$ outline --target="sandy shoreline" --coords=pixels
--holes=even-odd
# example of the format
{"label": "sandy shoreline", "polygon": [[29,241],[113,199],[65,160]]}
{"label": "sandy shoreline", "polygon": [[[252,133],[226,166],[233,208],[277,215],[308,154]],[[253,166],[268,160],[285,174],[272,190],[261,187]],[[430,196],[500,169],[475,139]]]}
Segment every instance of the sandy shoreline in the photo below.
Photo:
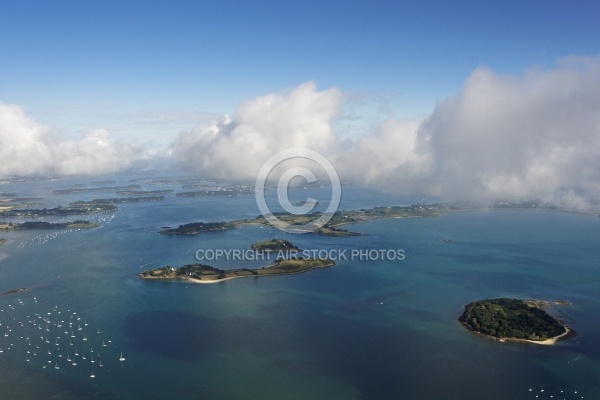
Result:
{"label": "sandy shoreline", "polygon": [[565,329],[566,331],[560,335],[541,341],[531,340],[527,339],[513,338],[500,338],[481,333],[473,330],[468,326],[461,322],[460,322],[468,331],[475,335],[496,341],[503,343],[509,342],[516,343],[530,343],[539,345],[548,346],[556,345],[558,341],[565,337],[573,332],[568,327],[561,323],[561,324]]}
{"label": "sandy shoreline", "polygon": [[523,339],[511,339],[516,341],[520,341],[542,345],[554,345],[562,338],[568,335],[571,331],[569,328],[564,325],[563,326],[566,330],[563,334],[547,339],[543,341],[538,341]]}

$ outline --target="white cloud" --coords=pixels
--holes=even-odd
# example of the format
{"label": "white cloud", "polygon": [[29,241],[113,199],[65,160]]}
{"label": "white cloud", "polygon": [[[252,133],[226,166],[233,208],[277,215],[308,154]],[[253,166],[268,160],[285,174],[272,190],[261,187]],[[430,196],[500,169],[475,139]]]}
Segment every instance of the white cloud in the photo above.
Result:
{"label": "white cloud", "polygon": [[431,157],[431,186],[440,195],[456,197],[472,196],[495,197],[536,197],[551,199],[558,193],[569,188],[583,189],[591,194],[600,195],[600,58],[571,59],[558,62],[556,69],[548,71],[530,71],[519,77],[500,76],[489,70],[481,68],[474,71],[459,94],[440,103],[428,119],[420,126],[419,139]]}
{"label": "white cloud", "polygon": [[305,83],[284,94],[271,94],[241,103],[233,115],[209,126],[200,126],[178,138],[172,153],[181,161],[208,175],[233,178],[254,179],[263,162],[276,152],[292,147],[308,147],[320,152],[331,160],[345,179],[354,179],[403,193],[422,193],[448,198],[537,198],[574,203],[584,193],[598,197],[600,193],[600,58],[571,57],[559,61],[552,70],[528,70],[521,76],[501,76],[486,68],[477,68],[467,80],[459,93],[438,103],[431,115],[422,121],[406,121],[391,119],[383,122],[371,133],[348,144],[348,140],[340,141],[331,126],[340,112],[342,94],[336,89],[318,90],[313,82]]}
{"label": "white cloud", "polygon": [[315,83],[307,82],[286,93],[269,94],[243,103],[236,109],[232,116],[223,116],[221,120],[210,125],[199,126],[189,132],[180,135],[173,148],[173,155],[184,163],[209,176],[243,179],[255,179],[261,167],[268,158],[279,151],[293,147],[310,148],[332,158],[337,152],[338,140],[331,126],[331,121],[339,112],[341,93],[336,88],[317,92]]}
{"label": "white cloud", "polygon": [[114,172],[127,167],[133,159],[143,154],[143,149],[126,143],[114,143],[105,130],[93,130],[89,132],[80,140],[63,140],[53,135],[48,128],[39,124],[27,115],[21,107],[8,104],[0,103],[0,176],[57,175],[98,175]]}

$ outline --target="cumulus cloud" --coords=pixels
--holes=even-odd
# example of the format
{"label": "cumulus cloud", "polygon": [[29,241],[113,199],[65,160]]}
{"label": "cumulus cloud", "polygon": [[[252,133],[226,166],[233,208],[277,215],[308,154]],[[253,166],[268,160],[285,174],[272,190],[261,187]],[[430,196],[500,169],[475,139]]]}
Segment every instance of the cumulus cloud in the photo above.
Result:
{"label": "cumulus cloud", "polygon": [[600,196],[600,58],[571,57],[559,61],[551,70],[530,70],[519,76],[502,76],[486,68],[478,68],[468,77],[459,93],[438,103],[429,117],[421,121],[405,121],[392,119],[382,122],[375,131],[350,143],[340,141],[332,128],[332,123],[340,113],[342,94],[336,89],[318,90],[313,82],[306,83],[286,93],[267,95],[241,104],[231,116],[209,126],[200,126],[178,137],[173,153],[181,161],[208,175],[253,180],[265,160],[274,153],[292,147],[307,147],[320,152],[331,160],[345,179],[354,179],[407,194],[416,192],[448,198],[539,198],[552,201],[558,198],[574,203],[583,196]]}
{"label": "cumulus cloud", "polygon": [[339,112],[341,93],[336,89],[318,91],[314,82],[307,82],[287,92],[270,94],[242,103],[231,116],[225,116],[215,123],[205,126],[199,126],[190,132],[181,134],[174,146],[173,151],[174,156],[184,163],[209,176],[239,179],[255,179],[264,162],[275,153],[292,147],[309,148],[331,157],[335,155],[339,146],[337,137],[332,130],[331,121]]}
{"label": "cumulus cloud", "polygon": [[14,105],[0,103],[0,176],[60,175],[99,175],[118,171],[128,166],[134,158],[138,157],[143,153],[143,149],[129,144],[112,142],[106,130],[92,130],[79,140],[63,140],[53,135],[47,127],[39,124],[27,115],[21,107]]}
{"label": "cumulus cloud", "polygon": [[429,118],[420,125],[418,139],[423,150],[429,154],[431,191],[444,196],[529,197],[552,198],[559,192],[570,189],[583,189],[592,194],[600,194],[600,59],[573,58],[560,61],[554,70],[546,71],[530,71],[519,77],[500,76],[487,69],[479,68],[472,73],[459,94],[440,103]]}

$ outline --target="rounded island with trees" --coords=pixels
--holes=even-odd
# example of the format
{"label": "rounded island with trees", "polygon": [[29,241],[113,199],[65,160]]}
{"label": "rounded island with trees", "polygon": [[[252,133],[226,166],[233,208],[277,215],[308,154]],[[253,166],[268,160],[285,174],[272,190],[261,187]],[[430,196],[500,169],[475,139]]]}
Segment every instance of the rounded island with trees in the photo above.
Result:
{"label": "rounded island with trees", "polygon": [[[549,345],[555,344],[559,340],[574,332],[542,308],[550,303],[537,300],[524,300],[504,298],[481,300],[468,304],[459,319],[463,326],[471,331],[499,341],[518,341]],[[564,304],[562,301],[557,303]]]}

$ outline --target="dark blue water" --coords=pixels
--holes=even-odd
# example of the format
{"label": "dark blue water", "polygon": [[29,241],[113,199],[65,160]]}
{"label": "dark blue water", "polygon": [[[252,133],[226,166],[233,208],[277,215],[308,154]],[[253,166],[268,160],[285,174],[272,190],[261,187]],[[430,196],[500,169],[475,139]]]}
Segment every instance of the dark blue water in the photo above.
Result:
{"label": "dark blue water", "polygon": [[[368,235],[341,239],[287,234],[265,227],[250,225],[237,230],[187,237],[172,237],[156,234],[161,227],[199,220],[213,221],[254,217],[258,212],[252,196],[186,199],[171,197],[161,202],[121,205],[118,213],[94,217],[103,227],[79,232],[7,232],[0,235],[10,241],[0,247],[6,256],[0,263],[0,292],[26,286],[30,291],[0,298],[0,321],[11,328],[8,337],[0,330],[0,398],[65,399],[95,398],[302,399],[500,399],[567,398],[600,398],[600,346],[597,342],[600,330],[600,218],[583,215],[529,211],[467,212],[427,218],[381,220],[347,227]],[[335,267],[292,276],[239,279],[211,285],[197,285],[179,282],[146,282],[134,276],[145,268],[192,263],[197,249],[247,249],[253,242],[276,237],[288,239],[303,249],[347,250],[404,249],[405,260],[340,261]],[[574,304],[551,309],[578,332],[578,336],[553,347],[503,344],[472,336],[456,322],[464,304],[477,299],[500,296],[570,301]],[[346,186],[344,208],[359,208],[413,202]],[[49,204],[63,204],[74,199],[101,197],[93,195],[52,196],[52,183],[37,183],[2,189],[44,196]],[[75,343],[53,324],[75,311],[88,325],[76,333]],[[103,368],[82,359],[74,367],[65,361],[75,348],[102,354]],[[40,330],[28,322],[37,314],[49,316],[51,344],[39,339]],[[238,267],[241,263],[222,260],[211,263],[224,268]],[[261,262],[245,261],[242,266],[261,266]],[[38,350],[33,357],[28,340]],[[81,331],[90,336],[84,344]],[[127,361],[118,361],[121,351]]]}

